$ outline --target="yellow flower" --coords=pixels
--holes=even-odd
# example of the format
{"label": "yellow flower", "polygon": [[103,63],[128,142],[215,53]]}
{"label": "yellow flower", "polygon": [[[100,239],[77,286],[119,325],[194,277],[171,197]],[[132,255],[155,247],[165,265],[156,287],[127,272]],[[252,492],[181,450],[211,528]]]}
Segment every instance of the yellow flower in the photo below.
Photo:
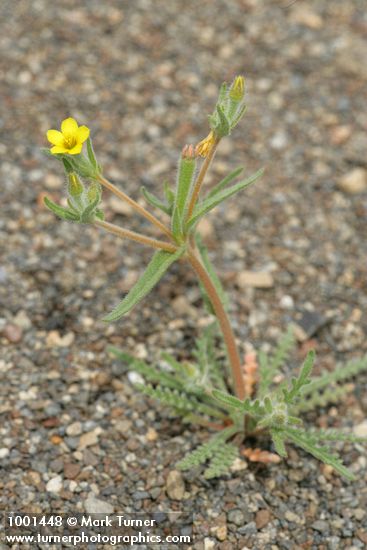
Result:
{"label": "yellow flower", "polygon": [[243,76],[236,76],[232,84],[229,92],[229,96],[231,99],[239,101],[242,100],[244,96],[245,80]]}
{"label": "yellow flower", "polygon": [[206,138],[205,138],[196,145],[195,151],[196,155],[200,155],[200,156],[205,158],[215,143],[216,139],[215,135],[213,131],[211,131]]}
{"label": "yellow flower", "polygon": [[47,131],[47,140],[54,146],[49,150],[54,154],[58,154],[63,153],[75,155],[80,153],[84,142],[88,139],[90,131],[88,127],[84,126],[78,126],[77,122],[71,117],[62,121],[61,126],[61,132],[57,130],[51,129]]}

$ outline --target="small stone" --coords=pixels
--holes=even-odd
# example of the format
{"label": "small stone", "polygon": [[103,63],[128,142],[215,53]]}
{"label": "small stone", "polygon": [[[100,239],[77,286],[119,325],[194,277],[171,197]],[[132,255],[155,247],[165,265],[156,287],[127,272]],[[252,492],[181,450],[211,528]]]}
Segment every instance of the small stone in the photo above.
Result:
{"label": "small stone", "polygon": [[146,437],[147,441],[156,441],[158,437],[158,434],[155,429],[151,428],[149,428],[146,434]]}
{"label": "small stone", "polygon": [[68,333],[63,336],[61,336],[59,332],[55,330],[49,332],[46,338],[46,345],[49,347],[69,347],[73,342],[75,338],[74,334],[71,332]]}
{"label": "small stone", "polygon": [[300,523],[300,519],[298,515],[293,512],[289,510],[287,510],[284,515],[285,519],[290,522],[297,523],[297,524]]}
{"label": "small stone", "polygon": [[271,520],[271,516],[270,512],[266,509],[262,509],[257,512],[255,517],[255,521],[257,529],[259,530],[266,526],[270,521]]}
{"label": "small stone", "polygon": [[349,194],[355,194],[360,193],[367,190],[367,171],[362,168],[355,168],[340,178],[338,182],[338,187],[343,191]]}
{"label": "small stone", "polygon": [[121,214],[126,216],[130,216],[133,214],[133,210],[131,206],[122,200],[115,197],[110,197],[108,204],[114,213]]}
{"label": "small stone", "polygon": [[204,540],[204,550],[213,550],[215,547],[215,541],[211,539],[206,537]]}
{"label": "small stone", "polygon": [[56,476],[52,478],[51,478],[46,485],[46,490],[49,492],[58,493],[61,491],[62,487],[62,477],[60,476]]}
{"label": "small stone", "polygon": [[13,323],[21,329],[23,330],[27,330],[31,328],[32,324],[31,320],[29,318],[24,310],[20,310],[13,319]]}
{"label": "small stone", "polygon": [[99,430],[98,428],[94,430],[93,430],[82,435],[80,438],[78,446],[78,450],[82,450],[90,446],[96,445],[98,442]]}
{"label": "small stone", "polygon": [[166,492],[170,499],[175,500],[182,500],[185,492],[185,485],[184,481],[180,472],[176,470],[171,470],[168,475],[166,482]]}
{"label": "small stone", "polygon": [[66,428],[66,434],[69,436],[74,437],[80,435],[82,432],[82,426],[80,422],[75,422],[71,424]]}
{"label": "small stone", "polygon": [[292,297],[288,295],[283,295],[280,300],[280,304],[279,304],[282,309],[288,309],[290,310],[294,308],[294,301]]}
{"label": "small stone", "polygon": [[322,520],[318,520],[311,524],[312,529],[313,529],[323,534],[327,534],[329,531],[329,525],[326,521]]}
{"label": "small stone", "polygon": [[292,325],[296,339],[300,342],[304,342],[313,336],[323,327],[331,320],[327,318],[315,311],[309,311],[307,310],[302,313],[301,319],[297,320],[296,324]]}
{"label": "small stone", "polygon": [[235,508],[231,510],[227,513],[228,522],[233,523],[238,526],[242,526],[245,520],[243,512],[239,509]]}
{"label": "small stone", "polygon": [[183,315],[184,316],[186,315],[190,317],[197,317],[198,314],[196,309],[192,307],[187,298],[183,296],[179,296],[173,300],[171,305],[175,313],[179,316]]}
{"label": "small stone", "polygon": [[44,180],[46,187],[50,189],[54,189],[61,188],[64,184],[64,179],[51,173],[49,173],[45,175]]}
{"label": "small stone", "polygon": [[112,514],[114,511],[114,507],[110,504],[106,502],[96,498],[93,496],[89,496],[84,503],[84,507],[86,512],[92,514]]}
{"label": "small stone", "polygon": [[219,526],[216,531],[216,536],[219,541],[223,541],[226,540],[227,536],[227,526],[228,525],[224,524],[220,526]]}
{"label": "small stone", "polygon": [[361,423],[355,426],[353,430],[355,435],[358,437],[367,437],[367,420],[366,420]]}
{"label": "small stone", "polygon": [[67,463],[64,466],[64,474],[65,478],[70,479],[75,479],[80,472],[81,468],[79,464]]}
{"label": "small stone", "polygon": [[9,455],[10,451],[8,448],[0,448],[0,459],[6,458]]}
{"label": "small stone", "polygon": [[293,22],[307,27],[316,30],[322,28],[323,24],[322,18],[314,11],[310,8],[306,6],[296,6],[293,11],[291,17]]}
{"label": "small stone", "polygon": [[269,288],[273,287],[274,283],[273,277],[272,277],[271,273],[267,272],[261,272],[241,271],[237,276],[237,283],[240,288],[250,287],[259,288]]}
{"label": "small stone", "polygon": [[3,330],[4,337],[5,336],[9,342],[13,343],[17,343],[21,341],[22,337],[22,329],[18,326],[14,324],[6,324]]}

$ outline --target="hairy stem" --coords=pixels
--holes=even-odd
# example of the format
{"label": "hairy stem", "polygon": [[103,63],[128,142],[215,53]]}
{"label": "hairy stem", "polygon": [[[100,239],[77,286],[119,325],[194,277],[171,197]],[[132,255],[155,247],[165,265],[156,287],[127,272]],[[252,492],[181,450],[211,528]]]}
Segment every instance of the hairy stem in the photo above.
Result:
{"label": "hairy stem", "polygon": [[93,224],[104,229],[111,233],[115,234],[122,238],[126,238],[149,246],[158,249],[165,250],[172,253],[176,251],[177,247],[169,243],[154,239],[146,236],[120,227],[111,223],[96,219]]}
{"label": "hairy stem", "polygon": [[194,186],[187,212],[187,220],[191,218],[194,208],[198,199],[201,188],[207,172],[211,163],[213,159],[218,145],[220,140],[217,137],[207,156],[200,170]]}
{"label": "hairy stem", "polygon": [[170,230],[159,220],[152,214],[125,193],[119,189],[109,181],[102,176],[98,176],[98,182],[102,185],[108,189],[122,200],[127,203],[137,212],[148,220],[154,225],[158,228],[164,233],[172,240],[172,234]]}
{"label": "hairy stem", "polygon": [[234,335],[227,314],[219,296],[205,268],[192,249],[188,251],[188,260],[202,283],[210,299],[217,317],[223,336],[227,351],[232,373],[235,394],[240,399],[245,398],[245,389],[241,365],[241,362]]}

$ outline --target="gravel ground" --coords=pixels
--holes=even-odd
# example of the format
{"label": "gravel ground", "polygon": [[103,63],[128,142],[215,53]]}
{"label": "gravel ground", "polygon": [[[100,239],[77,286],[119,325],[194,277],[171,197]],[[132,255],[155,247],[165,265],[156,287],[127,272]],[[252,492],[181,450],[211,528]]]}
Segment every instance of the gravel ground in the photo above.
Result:
{"label": "gravel ground", "polygon": [[[356,0],[327,2],[275,0],[153,1],[1,1],[1,171],[2,201],[0,225],[1,461],[1,508],[31,512],[82,511],[97,507],[100,512],[125,511],[185,510],[194,512],[195,549],[355,549],[367,547],[367,461],[362,449],[348,444],[343,451],[344,460],[358,476],[358,482],[347,483],[300,451],[291,450],[289,460],[267,467],[238,462],[229,476],[206,483],[195,473],[181,475],[174,471],[175,460],[208,436],[203,430],[191,430],[163,409],[132,391],[123,367],[106,354],[106,346],[112,343],[141,356],[156,357],[162,348],[188,358],[198,323],[206,318],[193,275],[176,265],[156,291],[124,321],[107,326],[99,320],[131,285],[152,253],[93,230],[58,221],[40,205],[44,192],[58,201],[65,193],[59,166],[41,155],[45,131],[70,114],[91,127],[98,156],[110,178],[136,197],[141,183],[157,192],[174,171],[178,152],[186,142],[196,142],[206,134],[206,116],[212,108],[219,82],[241,72],[247,75],[249,106],[245,120],[219,151],[213,173],[213,182],[230,168],[245,161],[247,173],[266,165],[266,175],[240,199],[216,211],[202,228],[214,260],[232,296],[232,318],[241,348],[271,346],[289,322],[304,324],[311,311],[314,328],[301,332],[295,366],[311,344],[318,352],[317,368],[326,368],[366,352],[367,199],[366,116],[367,66],[365,62],[367,21],[364,2]],[[319,426],[362,424],[367,407],[366,377],[361,377],[352,396],[338,407],[321,410],[314,418]],[[133,229],[151,228],[107,195],[104,206],[108,219]],[[264,271],[262,289],[250,286],[245,271]],[[182,304],[183,292],[188,296],[189,306]]]}

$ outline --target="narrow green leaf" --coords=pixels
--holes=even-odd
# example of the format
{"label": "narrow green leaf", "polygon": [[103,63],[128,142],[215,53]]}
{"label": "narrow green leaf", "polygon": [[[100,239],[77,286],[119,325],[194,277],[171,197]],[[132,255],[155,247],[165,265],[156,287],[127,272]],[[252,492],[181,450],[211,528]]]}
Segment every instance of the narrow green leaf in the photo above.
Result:
{"label": "narrow green leaf", "polygon": [[79,221],[79,217],[77,214],[70,210],[60,206],[55,203],[48,198],[46,196],[44,199],[44,203],[48,209],[52,211],[55,214],[62,219],[69,221]]}
{"label": "narrow green leaf", "polygon": [[223,189],[232,181],[242,172],[244,168],[242,167],[238,167],[229,174],[224,178],[216,185],[212,188],[205,198],[207,199],[214,196],[215,195]]}
{"label": "narrow green leaf", "polygon": [[188,228],[191,228],[197,221],[223,201],[229,198],[238,192],[244,189],[254,182],[262,175],[264,170],[261,169],[247,179],[240,182],[222,191],[198,204],[195,208],[192,218],[188,221]]}
{"label": "narrow green leaf", "polygon": [[141,186],[141,191],[144,197],[149,204],[159,209],[165,213],[169,215],[170,215],[170,207],[168,206],[153,194],[150,192],[143,186],[142,188]]}
{"label": "narrow green leaf", "polygon": [[114,321],[120,318],[130,311],[133,307],[145,297],[159,281],[170,266],[184,254],[185,248],[181,246],[174,254],[166,251],[157,251],[148,265],[144,273],[120,304],[108,315],[103,319],[109,322]]}

